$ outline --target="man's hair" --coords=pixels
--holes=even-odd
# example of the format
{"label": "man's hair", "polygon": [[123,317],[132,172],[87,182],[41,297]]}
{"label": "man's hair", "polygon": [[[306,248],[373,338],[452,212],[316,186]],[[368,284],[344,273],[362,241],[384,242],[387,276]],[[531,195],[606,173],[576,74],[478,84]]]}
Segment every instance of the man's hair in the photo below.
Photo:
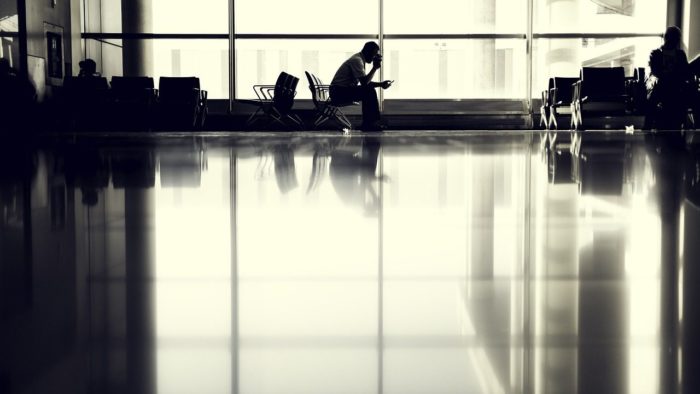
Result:
{"label": "man's hair", "polygon": [[681,29],[676,26],[671,26],[666,29],[663,37],[664,39],[664,44],[675,46],[679,45],[681,41]]}
{"label": "man's hair", "polygon": [[368,53],[372,51],[377,50],[379,49],[379,45],[375,42],[371,41],[369,41],[365,43],[362,50],[363,53]]}

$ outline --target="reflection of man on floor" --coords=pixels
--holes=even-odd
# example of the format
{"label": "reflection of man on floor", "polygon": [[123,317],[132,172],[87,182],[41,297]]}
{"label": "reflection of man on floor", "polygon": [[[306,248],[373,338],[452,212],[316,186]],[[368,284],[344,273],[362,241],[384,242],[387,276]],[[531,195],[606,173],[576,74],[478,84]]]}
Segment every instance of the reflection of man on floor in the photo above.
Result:
{"label": "reflection of man on floor", "polygon": [[[380,87],[387,90],[391,85],[392,81],[372,82],[373,75],[381,66],[382,59],[378,44],[370,41],[366,43],[361,51],[353,55],[342,64],[337,71],[330,85],[330,95],[333,102],[338,103],[345,103],[357,101],[362,101],[363,122],[361,128],[365,131],[381,131],[382,127],[379,122],[380,116],[377,94],[375,88]],[[365,63],[372,63],[372,67],[369,73],[365,73]]]}
{"label": "reflection of man on floor", "polygon": [[332,151],[329,172],[331,183],[341,199],[349,205],[359,205],[363,207],[366,215],[373,216],[378,214],[380,201],[380,197],[375,187],[375,181],[387,182],[388,178],[385,174],[376,174],[381,144],[380,138],[375,136],[367,136],[362,139],[361,146],[353,148],[347,147],[340,147]]}

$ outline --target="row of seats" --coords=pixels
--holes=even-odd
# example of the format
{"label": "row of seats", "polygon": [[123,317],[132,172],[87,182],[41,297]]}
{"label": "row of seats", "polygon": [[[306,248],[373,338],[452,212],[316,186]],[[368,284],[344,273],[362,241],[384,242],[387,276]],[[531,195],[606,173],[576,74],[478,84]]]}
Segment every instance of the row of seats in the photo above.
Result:
{"label": "row of seats", "polygon": [[114,76],[108,85],[105,77],[94,77],[66,77],[63,88],[64,103],[65,107],[62,111],[70,128],[78,130],[108,129],[121,130],[142,130],[159,129],[166,130],[197,129],[203,126],[207,113],[207,91],[201,89],[199,79],[195,77],[159,77],[159,87],[155,89],[153,77],[130,77]]}
{"label": "row of seats", "polygon": [[359,104],[354,102],[339,102],[333,101],[329,94],[330,86],[324,83],[315,75],[307,71],[305,72],[311,94],[315,112],[311,124],[307,126],[298,115],[292,112],[295,97],[297,93],[296,88],[299,82],[298,78],[283,71],[279,75],[274,85],[253,85],[257,100],[237,100],[241,102],[257,106],[257,110],[246,120],[246,127],[261,119],[268,119],[270,123],[277,124],[295,129],[317,128],[328,122],[333,122],[341,129],[351,129],[352,125],[341,109],[341,107]]}
{"label": "row of seats", "polygon": [[570,129],[584,129],[584,120],[589,116],[618,116],[630,114],[637,115],[644,114],[646,102],[645,79],[645,68],[635,68],[633,76],[627,78],[623,67],[611,67],[607,68],[593,67],[583,67],[580,72],[579,77],[555,77],[549,78],[547,89],[541,92],[542,104],[540,110],[540,126],[549,129],[558,129],[561,115],[566,114],[570,116]]}

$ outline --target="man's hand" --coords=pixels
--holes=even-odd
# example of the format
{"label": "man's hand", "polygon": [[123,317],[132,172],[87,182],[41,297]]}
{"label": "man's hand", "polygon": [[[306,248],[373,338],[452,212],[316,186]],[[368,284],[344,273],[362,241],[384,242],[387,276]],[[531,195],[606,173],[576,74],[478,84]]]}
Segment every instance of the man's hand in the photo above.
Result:
{"label": "man's hand", "polygon": [[380,54],[378,54],[373,58],[372,62],[373,66],[374,69],[378,69],[381,67],[382,57]]}
{"label": "man's hand", "polygon": [[382,82],[381,81],[380,85],[382,89],[387,89],[392,85],[393,81],[387,80],[386,80]]}

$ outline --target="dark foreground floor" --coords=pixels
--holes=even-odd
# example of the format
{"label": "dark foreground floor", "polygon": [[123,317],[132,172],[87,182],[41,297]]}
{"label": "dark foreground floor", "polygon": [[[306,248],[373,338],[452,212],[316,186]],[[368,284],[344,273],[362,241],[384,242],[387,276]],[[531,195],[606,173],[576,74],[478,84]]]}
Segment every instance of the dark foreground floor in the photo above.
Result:
{"label": "dark foreground floor", "polygon": [[697,393],[700,389],[700,309],[700,144],[693,143],[693,136],[589,133],[559,135],[555,144],[539,133],[519,132],[370,134],[218,134],[198,135],[45,137],[29,144],[3,145],[0,165],[0,393],[429,393]]}

